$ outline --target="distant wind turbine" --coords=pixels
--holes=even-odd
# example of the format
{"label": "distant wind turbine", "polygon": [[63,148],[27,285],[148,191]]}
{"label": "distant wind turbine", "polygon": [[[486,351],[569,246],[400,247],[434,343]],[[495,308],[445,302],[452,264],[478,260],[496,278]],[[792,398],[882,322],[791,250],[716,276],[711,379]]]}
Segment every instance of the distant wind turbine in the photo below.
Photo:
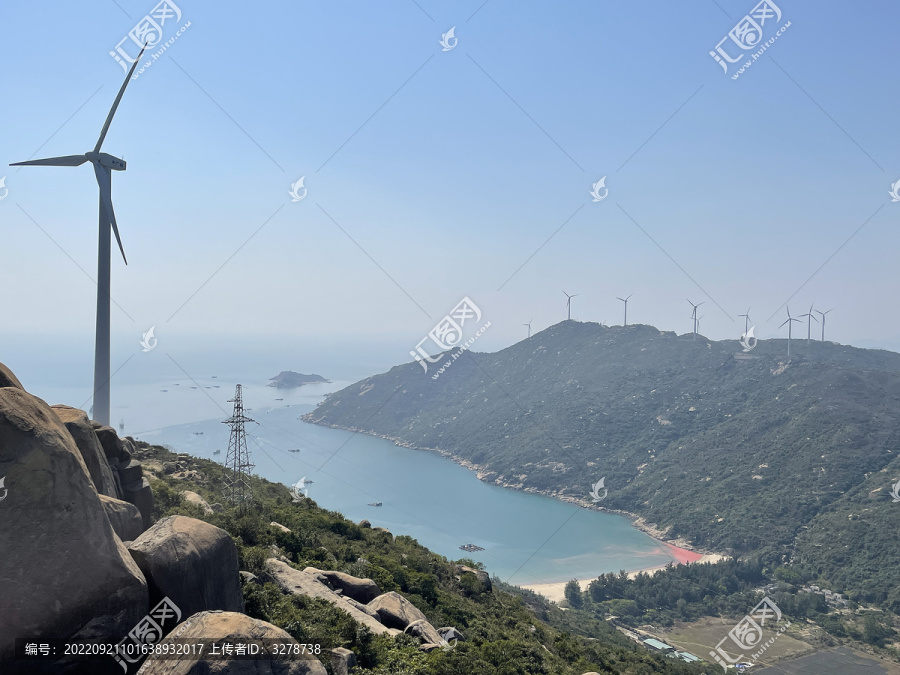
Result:
{"label": "distant wind turbine", "polygon": [[696,319],[696,328],[698,334],[700,331],[700,321],[705,317],[701,316]]}
{"label": "distant wind turbine", "polygon": [[530,338],[531,332],[531,324],[533,320],[531,320],[527,323],[523,324],[522,325],[527,327],[528,331],[528,336],[526,337]]}
{"label": "distant wind turbine", "polygon": [[570,295],[563,291],[564,293],[567,297],[567,307],[568,319],[571,320],[571,300],[573,297],[577,297],[578,294]]}
{"label": "distant wind turbine", "polygon": [[118,106],[135,69],[140,62],[144,49],[142,49],[127,75],[109,112],[94,149],[82,155],[72,155],[33,160],[15,163],[9,166],[59,166],[74,167],[91,161],[99,188],[99,224],[97,302],[93,402],[93,418],[105,426],[110,424],[110,284],[111,250],[110,229],[114,233],[123,258],[127,264],[111,200],[111,171],[125,171],[126,161],[100,151]]}
{"label": "distant wind turbine", "polygon": [[812,315],[813,309],[813,305],[811,305],[809,312],[799,316],[808,318],[808,344],[811,340],[811,321],[814,320],[819,321]]}
{"label": "distant wind turbine", "polygon": [[820,314],[822,319],[821,323],[822,331],[822,340],[824,343],[825,331],[825,321],[826,323],[825,315],[834,310],[830,309],[824,312],[818,310],[814,310]]}
{"label": "distant wind turbine", "polygon": [[628,300],[633,294],[633,293],[624,298],[616,297],[621,301],[623,301],[624,305],[624,319],[623,326],[627,326],[627,304]]}
{"label": "distant wind turbine", "polygon": [[744,334],[746,335],[749,329],[749,323],[750,319],[749,310],[749,306],[746,314],[738,315],[740,317],[745,317],[745,329]]}
{"label": "distant wind turbine", "polygon": [[693,330],[694,338],[695,340],[698,328],[697,313],[697,308],[703,304],[703,302],[696,304],[692,303],[689,299],[687,301],[692,305],[693,309],[692,313],[693,325]]}
{"label": "distant wind turbine", "polygon": [[789,329],[788,352],[788,356],[790,356],[790,347],[791,339],[792,335],[791,334],[792,322],[801,322],[797,319],[790,316],[789,307],[787,309],[788,319],[779,326],[779,328],[782,327],[786,324],[788,325]]}

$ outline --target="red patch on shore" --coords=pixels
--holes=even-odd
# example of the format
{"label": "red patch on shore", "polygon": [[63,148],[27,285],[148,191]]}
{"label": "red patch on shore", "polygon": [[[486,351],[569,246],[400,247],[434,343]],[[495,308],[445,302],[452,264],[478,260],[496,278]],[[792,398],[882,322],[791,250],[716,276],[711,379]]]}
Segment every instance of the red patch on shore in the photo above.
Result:
{"label": "red patch on shore", "polygon": [[678,564],[691,563],[695,562],[701,559],[703,555],[699,553],[681,548],[665,542],[661,542],[663,546],[665,546],[668,554],[672,556]]}

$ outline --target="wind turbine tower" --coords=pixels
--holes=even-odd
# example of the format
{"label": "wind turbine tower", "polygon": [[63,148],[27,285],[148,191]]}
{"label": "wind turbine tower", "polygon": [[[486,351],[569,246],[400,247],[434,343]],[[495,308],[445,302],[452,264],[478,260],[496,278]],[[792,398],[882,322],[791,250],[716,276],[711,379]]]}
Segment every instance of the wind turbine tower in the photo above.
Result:
{"label": "wind turbine tower", "polygon": [[808,340],[807,338],[808,344],[811,340],[811,321],[814,320],[819,321],[812,314],[813,310],[813,306],[812,304],[808,313],[799,316],[808,318]]}
{"label": "wind turbine tower", "polygon": [[236,384],[235,397],[228,402],[234,402],[234,409],[231,418],[221,423],[230,425],[231,429],[228,449],[225,465],[232,473],[226,481],[225,494],[226,499],[245,508],[252,498],[252,490],[249,479],[254,466],[246,441],[245,422],[256,422],[244,414],[245,410],[242,399],[242,385]]}
{"label": "wind turbine tower", "polygon": [[822,338],[821,338],[824,343],[825,331],[825,321],[826,323],[825,315],[834,309],[830,309],[824,312],[818,310],[814,310],[821,315]]}
{"label": "wind turbine tower", "polygon": [[792,322],[801,322],[797,319],[790,316],[789,307],[787,309],[788,319],[779,326],[779,328],[785,326],[783,325],[787,324],[789,328],[788,352],[788,356],[790,356],[790,349],[791,339],[792,335],[791,334]]}
{"label": "wind turbine tower", "polygon": [[623,301],[624,305],[624,319],[623,326],[627,326],[627,304],[628,300],[634,293],[627,295],[627,297],[623,299],[624,298],[616,297],[621,301]]}
{"label": "wind turbine tower", "polygon": [[749,329],[749,320],[750,322],[749,309],[751,308],[748,308],[747,313],[742,315],[737,315],[740,317],[745,317],[745,329],[744,334],[746,335]]}
{"label": "wind turbine tower", "polygon": [[533,320],[531,320],[527,323],[521,325],[528,327],[527,328],[527,337],[530,338],[531,334],[531,324]]}
{"label": "wind turbine tower", "polygon": [[125,171],[127,162],[100,151],[118,106],[135,69],[140,62],[143,48],[130,70],[116,97],[103,126],[98,140],[93,150],[81,155],[62,156],[14,163],[9,166],[55,166],[76,167],[88,162],[92,163],[99,190],[99,231],[95,352],[92,418],[104,425],[110,425],[110,314],[111,248],[110,229],[114,233],[123,258],[127,264],[111,199],[111,171]]}
{"label": "wind turbine tower", "polygon": [[568,319],[571,320],[571,300],[573,297],[577,297],[578,294],[570,295],[563,291],[564,293],[567,297],[567,311]]}
{"label": "wind turbine tower", "polygon": [[705,303],[702,302],[696,305],[688,299],[687,301],[692,305],[693,334],[695,340],[698,329],[697,308]]}

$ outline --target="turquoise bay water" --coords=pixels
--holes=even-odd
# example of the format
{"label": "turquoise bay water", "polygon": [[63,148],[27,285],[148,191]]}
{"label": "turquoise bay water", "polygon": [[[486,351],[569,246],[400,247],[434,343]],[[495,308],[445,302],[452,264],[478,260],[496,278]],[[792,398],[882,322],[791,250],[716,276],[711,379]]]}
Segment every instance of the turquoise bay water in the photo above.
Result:
{"label": "turquoise bay water", "polygon": [[[353,521],[367,519],[376,527],[387,527],[394,535],[407,534],[432,550],[454,560],[465,556],[483,563],[488,571],[514,584],[525,585],[594,577],[601,573],[646,568],[668,563],[673,559],[658,542],[631,526],[623,517],[576,507],[550,498],[493,486],[477,479],[475,473],[433,453],[406,449],[379,438],[302,423],[298,417],[312,409],[325,393],[347,386],[345,381],[281,391],[254,382],[244,387],[244,400],[256,422],[247,425],[249,447],[259,475],[289,485],[304,477],[313,481],[307,492],[321,507],[340,512]],[[230,428],[220,422],[231,413],[234,383],[209,377],[121,388],[115,392],[114,425],[125,419],[124,435],[168,446],[174,451],[225,462]],[[34,393],[51,403],[63,401],[77,406],[90,392],[57,390]],[[486,549],[469,554],[457,548],[470,542]],[[383,502],[381,508],[367,505],[373,502]]]}

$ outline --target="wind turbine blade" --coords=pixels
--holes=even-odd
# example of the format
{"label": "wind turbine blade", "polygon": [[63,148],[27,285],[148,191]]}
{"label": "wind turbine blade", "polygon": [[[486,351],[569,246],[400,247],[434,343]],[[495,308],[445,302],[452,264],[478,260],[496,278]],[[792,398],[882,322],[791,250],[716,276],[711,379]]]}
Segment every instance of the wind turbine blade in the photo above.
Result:
{"label": "wind turbine blade", "polygon": [[94,162],[94,169],[100,191],[101,200],[107,221],[112,228],[115,237],[126,265],[127,261],[118,229],[111,197],[111,172],[108,168],[102,167],[98,164]]}
{"label": "wind turbine blade", "polygon": [[783,327],[783,326],[791,321],[791,319],[788,319],[780,325],[779,328]]}
{"label": "wind turbine blade", "polygon": [[110,125],[116,111],[134,71],[139,63],[148,43],[145,44],[132,66],[126,77],[124,82],[120,89],[106,120],[102,129],[100,136],[94,149],[94,152],[99,152],[107,134]]}
{"label": "wind turbine blade", "polygon": [[10,166],[27,166],[31,165],[38,166],[79,166],[88,161],[86,155],[71,155],[57,157],[26,161],[10,164]]}

